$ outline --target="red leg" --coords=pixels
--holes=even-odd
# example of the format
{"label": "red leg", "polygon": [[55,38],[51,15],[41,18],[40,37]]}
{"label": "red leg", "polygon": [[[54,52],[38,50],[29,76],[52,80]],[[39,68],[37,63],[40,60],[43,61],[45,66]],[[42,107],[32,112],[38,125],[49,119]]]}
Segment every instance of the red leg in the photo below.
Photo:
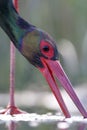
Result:
{"label": "red leg", "polygon": [[27,113],[19,109],[15,106],[14,94],[15,82],[15,48],[13,44],[11,42],[10,51],[10,96],[9,103],[6,109],[1,110],[0,113],[1,114],[8,114],[12,115],[14,114],[18,114]]}
{"label": "red leg", "polygon": [[[15,48],[13,44],[12,43],[11,41],[10,50],[10,98],[9,103],[6,109],[1,110],[0,113],[1,114],[8,114],[12,115],[14,114],[18,114],[27,113],[19,109],[15,106],[14,94],[15,82]],[[18,10],[18,0],[14,0],[14,4],[17,10]]]}

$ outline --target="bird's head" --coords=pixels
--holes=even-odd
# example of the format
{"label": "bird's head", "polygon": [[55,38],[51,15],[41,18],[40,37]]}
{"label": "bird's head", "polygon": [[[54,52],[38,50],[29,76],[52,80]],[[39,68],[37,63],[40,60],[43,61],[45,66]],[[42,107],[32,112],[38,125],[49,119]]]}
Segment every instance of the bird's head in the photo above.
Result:
{"label": "bird's head", "polygon": [[[39,31],[35,30],[30,33],[27,33],[23,40],[22,49],[21,47],[21,52],[33,65],[37,67],[46,79],[57,100],[62,110],[66,117],[70,117],[69,113],[65,104],[63,100],[57,84],[55,78],[56,77],[57,77],[61,84],[70,96],[77,106],[78,106],[76,97],[77,98],[74,91],[73,92],[72,86],[62,67],[59,60],[59,54],[54,40],[46,33],[40,30]],[[75,98],[76,100],[73,99]]]}

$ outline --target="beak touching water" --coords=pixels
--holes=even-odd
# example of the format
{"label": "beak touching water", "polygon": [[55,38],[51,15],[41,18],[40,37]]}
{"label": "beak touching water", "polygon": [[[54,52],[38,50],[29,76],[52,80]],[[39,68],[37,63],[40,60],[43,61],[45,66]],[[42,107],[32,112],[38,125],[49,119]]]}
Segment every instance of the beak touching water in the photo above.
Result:
{"label": "beak touching water", "polygon": [[76,106],[79,110],[81,112],[82,116],[86,118],[87,117],[87,113],[82,105],[75,92],[72,86],[72,85],[69,80],[62,67],[59,61],[57,60],[54,61],[52,60],[41,58],[41,60],[44,66],[44,68],[39,68],[39,69],[42,73],[46,79],[49,85],[57,100],[61,108],[61,109],[63,112],[65,116],[65,117],[69,118],[71,116],[63,100],[57,84],[55,80],[55,77],[53,76],[56,76],[58,80],[59,80],[61,84],[68,94],[73,101]]}

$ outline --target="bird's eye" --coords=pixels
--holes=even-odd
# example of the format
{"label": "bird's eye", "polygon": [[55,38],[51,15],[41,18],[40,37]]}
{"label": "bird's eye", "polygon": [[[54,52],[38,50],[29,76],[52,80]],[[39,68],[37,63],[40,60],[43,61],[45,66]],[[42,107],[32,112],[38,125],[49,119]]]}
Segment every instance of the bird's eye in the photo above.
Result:
{"label": "bird's eye", "polygon": [[43,49],[44,52],[48,52],[50,50],[49,47],[50,46],[44,46]]}
{"label": "bird's eye", "polygon": [[40,44],[40,49],[42,54],[49,59],[51,59],[54,55],[54,49],[52,45],[49,41],[45,41],[43,39]]}

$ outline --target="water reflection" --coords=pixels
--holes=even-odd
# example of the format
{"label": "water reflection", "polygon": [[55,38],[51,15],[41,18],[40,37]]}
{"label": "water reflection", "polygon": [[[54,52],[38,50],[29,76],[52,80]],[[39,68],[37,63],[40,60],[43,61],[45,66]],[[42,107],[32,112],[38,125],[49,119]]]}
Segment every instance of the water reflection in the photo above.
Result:
{"label": "water reflection", "polygon": [[63,122],[59,122],[57,125],[57,128],[61,130],[67,130],[70,126],[70,124],[69,123],[64,121],[65,122],[61,121]]}
{"label": "water reflection", "polygon": [[0,130],[32,130],[30,129],[35,130],[86,130],[87,128],[87,119],[83,119],[83,118],[79,116],[73,117],[69,119],[65,119],[63,116],[59,116],[50,114],[45,114],[41,115],[34,113],[32,114],[28,114],[22,115],[24,114],[12,116],[6,115],[0,115]]}
{"label": "water reflection", "polygon": [[86,124],[82,123],[80,124],[79,125],[78,130],[86,130],[87,126]]}
{"label": "water reflection", "polygon": [[13,121],[11,121],[7,123],[7,126],[8,130],[16,130],[16,126],[17,126],[15,122]]}

